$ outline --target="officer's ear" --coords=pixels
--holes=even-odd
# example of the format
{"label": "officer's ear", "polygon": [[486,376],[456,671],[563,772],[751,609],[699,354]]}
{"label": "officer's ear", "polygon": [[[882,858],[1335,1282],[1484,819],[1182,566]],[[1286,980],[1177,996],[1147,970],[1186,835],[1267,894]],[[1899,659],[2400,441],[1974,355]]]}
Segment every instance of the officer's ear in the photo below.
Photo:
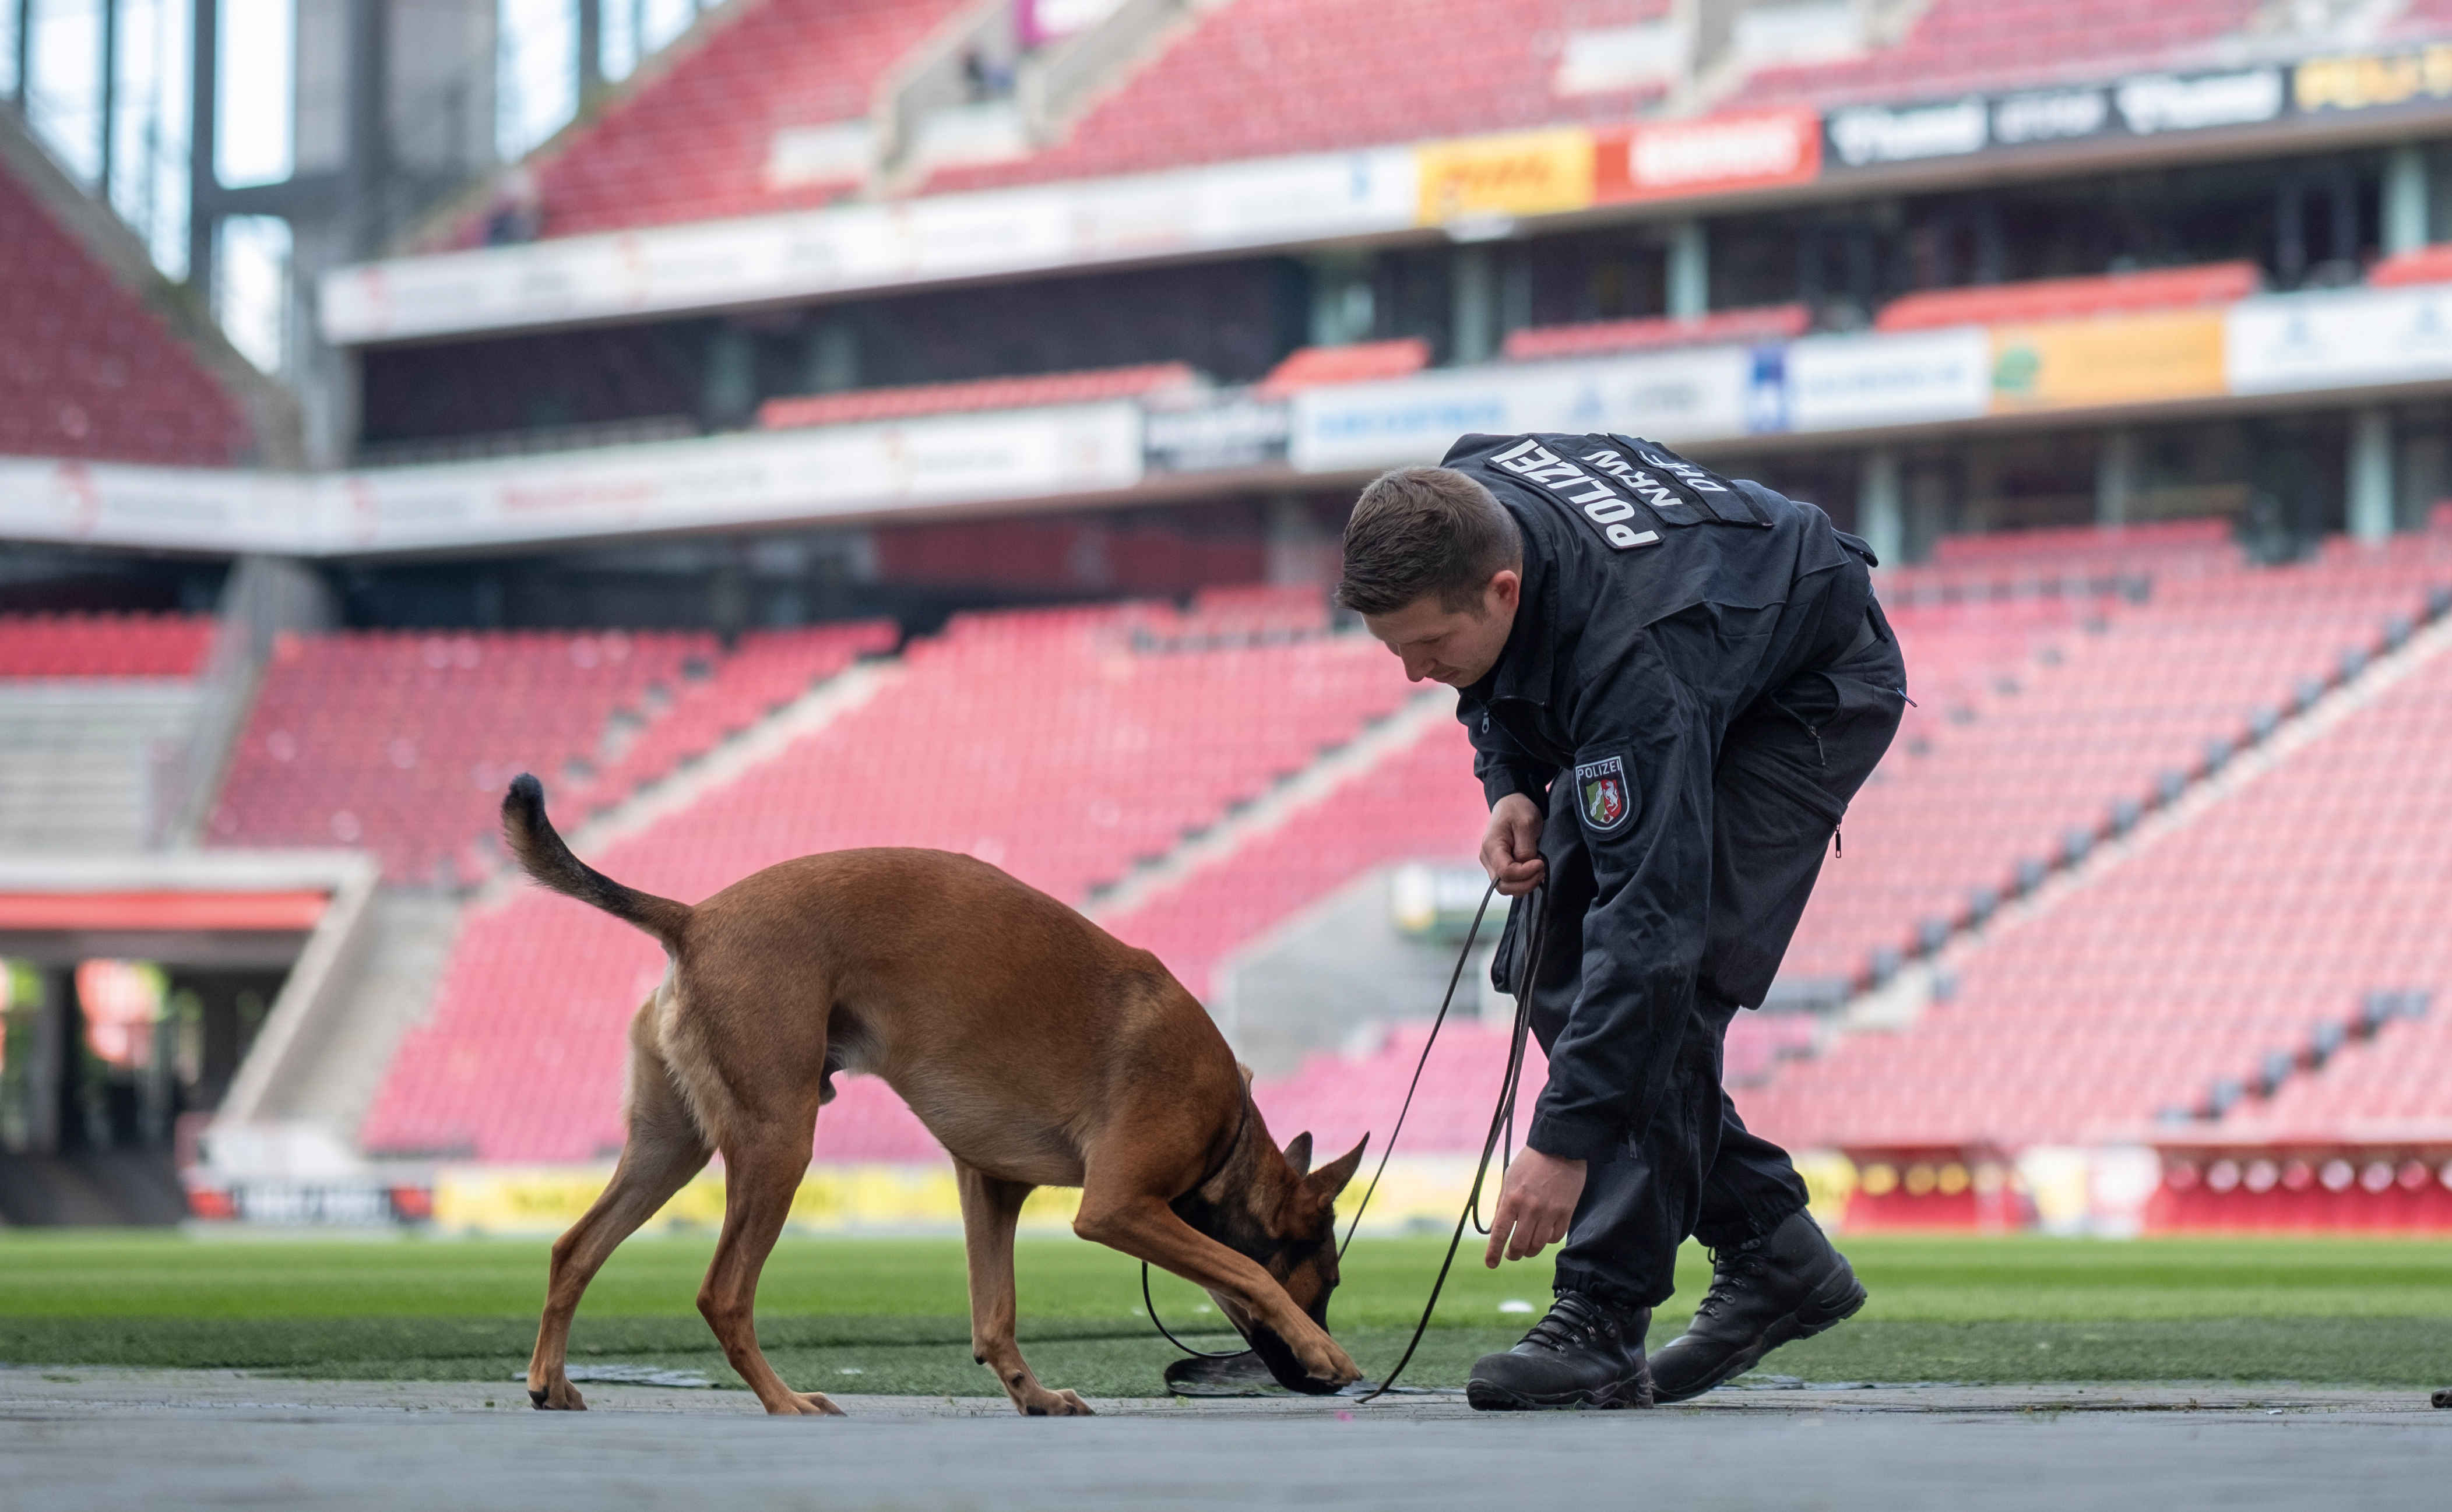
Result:
{"label": "officer's ear", "polygon": [[1493,612],[1512,613],[1521,600],[1521,575],[1515,568],[1503,568],[1493,574],[1486,586],[1483,595],[1483,617]]}

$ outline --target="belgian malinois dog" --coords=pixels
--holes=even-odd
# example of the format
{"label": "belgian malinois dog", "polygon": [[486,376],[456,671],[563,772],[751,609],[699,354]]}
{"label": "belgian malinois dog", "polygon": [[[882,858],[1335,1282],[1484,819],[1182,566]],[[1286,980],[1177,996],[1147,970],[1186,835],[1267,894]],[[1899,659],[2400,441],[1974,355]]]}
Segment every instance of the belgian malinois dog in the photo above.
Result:
{"label": "belgian malinois dog", "polygon": [[1041,1185],[1083,1190],[1074,1231],[1202,1286],[1284,1386],[1330,1394],[1360,1375],[1323,1325],[1337,1272],[1333,1203],[1360,1164],[1362,1146],[1314,1172],[1308,1132],[1277,1150],[1228,1046],[1199,1003],[1147,952],[1127,947],[1058,901],[971,857],[935,851],[870,848],[807,856],[764,869],[693,907],[625,888],[579,860],[548,822],[538,779],[519,776],[502,805],[508,846],[533,880],[634,925],[662,942],[671,965],[631,1022],[625,1145],[609,1187],[552,1248],[548,1291],[526,1384],[539,1409],[584,1407],[565,1372],[568,1331],[583,1291],[607,1257],[721,1150],[725,1160],[725,1217],[698,1304],[734,1366],[770,1414],[839,1414],[823,1393],[792,1391],[760,1352],[752,1322],[756,1285],[812,1155],[814,1128],[839,1070],[882,1076],[953,1156],[964,1223],[975,1355],[1025,1415],[1087,1415],[1078,1393],[1042,1386],[1017,1349],[1013,1238],[1023,1199]]}

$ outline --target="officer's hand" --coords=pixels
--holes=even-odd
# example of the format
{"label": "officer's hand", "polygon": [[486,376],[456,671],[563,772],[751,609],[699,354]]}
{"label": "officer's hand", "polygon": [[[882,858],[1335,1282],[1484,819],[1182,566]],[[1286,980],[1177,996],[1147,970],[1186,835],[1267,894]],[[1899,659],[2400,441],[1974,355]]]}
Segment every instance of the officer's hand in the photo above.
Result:
{"label": "officer's hand", "polygon": [[1478,856],[1488,875],[1496,882],[1499,894],[1512,898],[1528,894],[1545,875],[1545,864],[1537,853],[1544,821],[1539,808],[1523,794],[1509,794],[1493,806]]}
{"label": "officer's hand", "polygon": [[1502,1258],[1515,1260],[1535,1256],[1548,1245],[1565,1239],[1586,1180],[1586,1162],[1555,1158],[1527,1147],[1509,1168],[1492,1224],[1485,1266],[1495,1269]]}

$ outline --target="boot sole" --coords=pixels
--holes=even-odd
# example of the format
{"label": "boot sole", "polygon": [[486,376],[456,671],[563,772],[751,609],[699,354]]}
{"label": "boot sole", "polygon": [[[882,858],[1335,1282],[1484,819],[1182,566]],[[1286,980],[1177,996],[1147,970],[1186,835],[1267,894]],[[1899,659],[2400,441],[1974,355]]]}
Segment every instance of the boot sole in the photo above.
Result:
{"label": "boot sole", "polygon": [[1751,1369],[1770,1352],[1788,1343],[1816,1335],[1853,1316],[1866,1303],[1869,1294],[1843,1259],[1840,1269],[1793,1312],[1770,1324],[1750,1345],[1732,1354],[1720,1369],[1689,1388],[1674,1393],[1655,1388],[1656,1401],[1663,1403],[1682,1402],[1702,1394]]}
{"label": "boot sole", "polygon": [[1478,1379],[1468,1381],[1466,1391],[1469,1406],[1481,1411],[1594,1410],[1643,1409],[1654,1405],[1654,1394],[1648,1375],[1604,1387],[1548,1396],[1519,1393]]}

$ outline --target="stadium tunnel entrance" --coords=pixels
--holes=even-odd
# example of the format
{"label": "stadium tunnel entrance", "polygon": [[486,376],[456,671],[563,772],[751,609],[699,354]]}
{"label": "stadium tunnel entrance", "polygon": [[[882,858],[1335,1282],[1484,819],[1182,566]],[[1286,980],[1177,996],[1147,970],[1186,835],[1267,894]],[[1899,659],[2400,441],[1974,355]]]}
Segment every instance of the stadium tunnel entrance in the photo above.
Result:
{"label": "stadium tunnel entrance", "polygon": [[23,1227],[178,1224],[190,1214],[178,1171],[192,1165],[205,1124],[252,1095],[268,1070],[249,1072],[249,1056],[311,1038],[322,985],[346,962],[372,879],[369,866],[352,855],[259,855],[18,858],[0,871],[0,1224]]}

